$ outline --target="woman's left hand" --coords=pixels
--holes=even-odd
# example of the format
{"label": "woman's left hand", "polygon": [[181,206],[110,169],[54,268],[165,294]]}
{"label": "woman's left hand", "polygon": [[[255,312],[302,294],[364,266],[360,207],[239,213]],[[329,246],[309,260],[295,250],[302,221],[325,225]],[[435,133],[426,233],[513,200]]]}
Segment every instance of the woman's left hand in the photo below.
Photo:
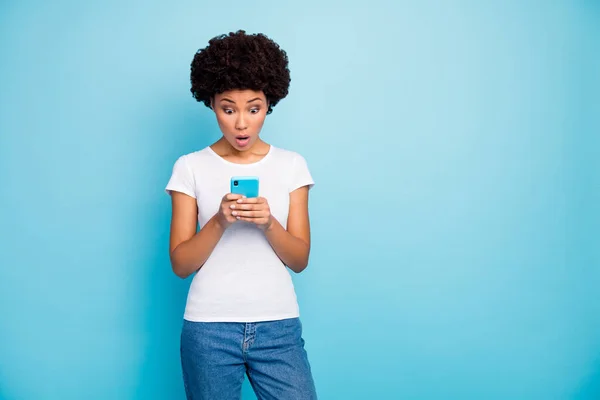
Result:
{"label": "woman's left hand", "polygon": [[240,199],[235,203],[230,206],[233,209],[232,214],[236,219],[256,224],[261,230],[266,231],[271,225],[273,221],[273,218],[271,214],[269,205],[266,199],[262,197],[255,198],[244,198]]}

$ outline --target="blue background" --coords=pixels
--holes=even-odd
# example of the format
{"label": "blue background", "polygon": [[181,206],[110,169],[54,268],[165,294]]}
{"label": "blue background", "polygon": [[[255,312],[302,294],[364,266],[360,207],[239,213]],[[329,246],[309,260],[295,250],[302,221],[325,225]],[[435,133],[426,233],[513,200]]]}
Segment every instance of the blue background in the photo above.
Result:
{"label": "blue background", "polygon": [[[0,191],[0,399],[183,399],[178,352],[181,319],[189,282],[175,277],[168,262],[169,198],[163,191],[177,156],[203,147],[220,137],[214,116],[189,93],[189,65],[195,51],[215,35],[239,29],[268,34],[288,52],[293,79],[290,94],[267,119],[262,138],[305,155],[317,184],[311,195],[313,250],[309,269],[295,277],[307,344],[320,399],[600,399],[600,213],[600,3],[593,1],[402,2],[394,1],[211,2],[189,1],[2,1],[0,6]],[[243,398],[253,398],[246,382]]]}

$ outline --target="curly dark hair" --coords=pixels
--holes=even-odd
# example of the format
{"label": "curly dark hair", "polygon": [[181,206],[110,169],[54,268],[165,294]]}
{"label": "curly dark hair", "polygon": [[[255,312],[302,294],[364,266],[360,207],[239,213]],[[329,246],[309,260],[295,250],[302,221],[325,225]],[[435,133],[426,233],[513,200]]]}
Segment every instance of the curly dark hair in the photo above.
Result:
{"label": "curly dark hair", "polygon": [[286,53],[279,45],[262,33],[248,35],[243,29],[218,36],[211,39],[208,46],[197,51],[191,64],[191,92],[196,100],[203,103],[210,108],[211,98],[216,94],[235,89],[247,89],[259,91],[263,91],[269,103],[267,114],[271,113],[274,107],[279,101],[287,96],[291,79],[288,67],[288,58]]}

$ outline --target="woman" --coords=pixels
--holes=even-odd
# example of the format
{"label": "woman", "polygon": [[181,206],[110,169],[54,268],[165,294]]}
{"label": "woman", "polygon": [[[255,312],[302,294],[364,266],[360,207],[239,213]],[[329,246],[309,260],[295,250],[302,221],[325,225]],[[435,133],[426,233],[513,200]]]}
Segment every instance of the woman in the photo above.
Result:
{"label": "woman", "polygon": [[[287,54],[274,42],[263,34],[250,35],[239,31],[213,38],[207,47],[196,52],[191,65],[191,91],[196,100],[203,103],[215,113],[223,137],[210,146],[182,156],[176,161],[166,189],[172,198],[172,214],[170,240],[170,254],[173,271],[183,279],[195,273],[188,294],[181,338],[181,359],[187,399],[239,399],[245,373],[259,399],[315,399],[316,393],[304,344],[296,296],[288,268],[298,274],[307,267],[310,248],[310,233],[308,209],[308,193],[314,183],[304,158],[297,153],[269,145],[258,137],[265,118],[288,93],[290,79]],[[232,176],[253,176],[259,179],[259,197],[249,198],[229,193]]]}

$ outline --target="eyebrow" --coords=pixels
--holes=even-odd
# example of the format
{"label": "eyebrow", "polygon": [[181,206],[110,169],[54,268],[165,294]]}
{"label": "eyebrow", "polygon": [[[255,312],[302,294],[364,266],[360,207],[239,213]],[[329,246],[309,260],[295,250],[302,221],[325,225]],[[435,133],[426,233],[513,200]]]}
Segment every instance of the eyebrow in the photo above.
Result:
{"label": "eyebrow", "polygon": [[[257,97],[247,101],[247,103],[250,103],[254,101],[258,100],[262,102],[262,99],[259,97]],[[236,103],[232,100],[227,98],[224,98],[220,100],[222,101],[226,101],[234,104]]]}

